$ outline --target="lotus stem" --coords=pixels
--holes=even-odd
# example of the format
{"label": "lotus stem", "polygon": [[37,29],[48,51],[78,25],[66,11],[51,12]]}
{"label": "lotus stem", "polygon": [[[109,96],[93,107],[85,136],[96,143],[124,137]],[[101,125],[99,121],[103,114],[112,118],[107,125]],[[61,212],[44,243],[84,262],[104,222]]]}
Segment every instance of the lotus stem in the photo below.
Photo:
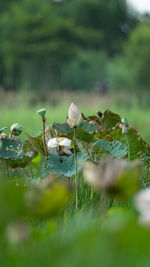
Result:
{"label": "lotus stem", "polygon": [[77,210],[78,207],[78,190],[77,181],[78,183],[77,175],[78,177],[77,168],[77,156],[76,141],[76,131],[77,127],[75,125],[74,127],[74,137],[75,141],[74,148],[74,152],[75,166],[75,177],[76,191],[76,205],[75,205]]}
{"label": "lotus stem", "polygon": [[105,215],[107,206],[107,195],[105,190],[103,190],[102,192],[101,190],[100,201],[100,214],[101,216]]}
{"label": "lotus stem", "polygon": [[46,118],[44,117],[42,118],[43,128],[43,140],[45,155],[45,168],[47,168],[47,156],[48,156],[46,142],[45,134],[45,130]]}
{"label": "lotus stem", "polygon": [[126,141],[128,148],[128,159],[130,162],[131,158],[131,154],[130,147],[127,135],[125,135]]}

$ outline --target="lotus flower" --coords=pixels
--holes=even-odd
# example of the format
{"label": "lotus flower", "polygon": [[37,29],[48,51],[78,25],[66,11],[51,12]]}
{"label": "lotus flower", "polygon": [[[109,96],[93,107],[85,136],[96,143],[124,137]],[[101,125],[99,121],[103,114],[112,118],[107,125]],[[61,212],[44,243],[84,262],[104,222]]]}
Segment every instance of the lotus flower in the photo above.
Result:
{"label": "lotus flower", "polygon": [[79,110],[75,104],[73,103],[72,103],[69,108],[68,113],[67,123],[68,123],[70,127],[74,127],[78,125],[79,125],[81,118],[81,114]]}
{"label": "lotus flower", "polygon": [[47,145],[49,146],[47,147],[52,149],[55,148],[59,151],[62,152],[67,155],[72,155],[72,150],[71,152],[72,146],[72,140],[69,139],[64,137],[60,137],[62,138],[53,138],[49,140]]}

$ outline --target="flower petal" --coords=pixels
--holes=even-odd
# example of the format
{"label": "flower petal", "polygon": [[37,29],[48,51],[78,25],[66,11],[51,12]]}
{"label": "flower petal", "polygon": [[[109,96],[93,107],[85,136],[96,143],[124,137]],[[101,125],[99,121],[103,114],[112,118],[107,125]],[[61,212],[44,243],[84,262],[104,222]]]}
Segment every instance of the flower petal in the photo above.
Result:
{"label": "flower petal", "polygon": [[53,138],[49,140],[47,145],[48,145],[49,148],[55,148],[59,145],[59,141],[58,138]]}
{"label": "flower petal", "polygon": [[66,147],[70,149],[71,147],[71,142],[73,141],[67,138],[65,138],[58,144],[61,146],[62,146]]}
{"label": "flower petal", "polygon": [[63,151],[66,155],[72,155],[72,153],[70,149],[68,149],[64,148]]}

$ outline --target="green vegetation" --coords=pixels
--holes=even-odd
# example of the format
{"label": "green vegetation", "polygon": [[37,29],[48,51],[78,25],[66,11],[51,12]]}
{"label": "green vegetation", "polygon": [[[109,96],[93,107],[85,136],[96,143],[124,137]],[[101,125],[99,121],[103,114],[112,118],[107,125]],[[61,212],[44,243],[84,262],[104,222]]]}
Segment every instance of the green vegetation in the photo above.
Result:
{"label": "green vegetation", "polygon": [[[74,129],[64,122],[69,107],[63,104],[58,107],[43,109],[38,111],[47,122],[45,138],[47,146],[48,156],[45,151],[42,135],[42,122],[38,113],[28,105],[11,110],[2,109],[4,125],[8,126],[7,121],[12,124],[17,121],[22,124],[13,124],[11,128],[13,138],[8,138],[2,133],[0,137],[0,157],[1,161],[0,170],[0,230],[1,234],[0,241],[1,252],[0,257],[1,266],[46,266],[51,264],[55,266],[84,266],[97,266],[102,265],[115,267],[118,262],[124,266],[132,265],[141,267],[149,262],[149,241],[150,235],[149,228],[150,224],[149,217],[149,196],[145,204],[146,195],[143,200],[137,193],[137,191],[150,185],[149,175],[150,159],[150,146],[142,140],[139,133],[130,125],[130,120],[136,116],[135,124],[142,120],[148,123],[148,111],[141,111],[135,106],[132,111],[124,107],[120,108],[121,115],[113,113],[117,107],[112,105],[113,112],[104,109],[96,115],[99,108],[91,106],[91,111],[88,109],[81,118],[80,112],[73,104],[70,108],[68,114],[68,123],[76,125],[76,139],[74,139]],[[77,151],[77,179],[75,184],[76,166],[73,153],[76,144]],[[143,135],[148,136],[146,127],[142,127]],[[26,139],[26,144],[14,136],[16,132],[20,139]],[[28,132],[30,136],[21,135],[23,125],[24,132]],[[129,126],[126,119],[121,120],[121,117],[128,115]],[[50,123],[58,118],[61,123]],[[5,131],[9,134],[11,130],[0,129],[0,132]],[[36,131],[36,137],[31,136],[32,131]],[[72,154],[64,154],[67,148]],[[124,124],[127,132],[122,131]],[[142,192],[139,194],[147,194],[147,190]],[[80,110],[83,111],[82,106],[80,102]],[[139,215],[134,209],[138,209]],[[95,112],[91,115],[92,109]]]}
{"label": "green vegetation", "polygon": [[[106,104],[101,97],[94,97],[93,103],[90,108],[86,106],[86,101],[89,102],[92,97],[87,95],[85,101],[83,95],[81,95],[79,100],[77,100],[79,106],[83,111],[86,115],[95,114],[99,110],[103,111],[110,107],[112,111],[118,113],[123,117],[127,117],[130,124],[138,130],[141,134],[144,139],[148,142],[150,142],[149,132],[150,124],[150,119],[149,121],[150,113],[150,108],[143,109],[136,101],[129,105],[123,100],[116,100],[111,102],[113,103]],[[41,106],[39,105],[33,107],[26,105],[22,106],[21,102],[18,107],[4,108],[1,109],[2,116],[1,119],[1,127],[6,125],[9,129],[11,125],[17,121],[21,123],[24,129],[26,129],[28,129],[28,134],[35,135],[39,134],[42,128],[42,123],[39,128],[39,117],[35,115],[35,111]],[[63,102],[59,105],[53,106],[53,104],[44,104],[47,108],[47,123],[50,124],[55,121],[59,122],[63,122],[67,115],[67,111],[69,104],[69,99],[65,104],[64,102],[66,98],[65,96]],[[25,136],[25,130],[24,131],[22,137],[24,140]],[[119,101],[124,101],[125,103],[120,105]],[[70,97],[67,98],[70,98],[72,97],[69,93]]]}
{"label": "green vegetation", "polygon": [[[102,66],[101,57],[103,61],[103,52],[109,57],[105,62],[109,62],[110,58],[114,57],[121,53],[122,55],[123,43],[127,40],[129,33],[136,25],[138,21],[135,15],[128,12],[128,7],[125,0],[121,0],[107,1],[107,5],[104,0],[77,0],[61,1],[61,2],[46,0],[43,1],[39,0],[14,0],[12,1],[6,0],[5,4],[1,3],[0,8],[0,85],[6,89],[24,89],[35,90],[48,89],[50,90],[63,88],[64,89],[90,89],[96,81],[107,77],[107,73],[101,74],[100,66]],[[78,74],[81,73],[78,82],[75,82],[75,78],[74,69]],[[95,63],[97,55],[99,60]]]}

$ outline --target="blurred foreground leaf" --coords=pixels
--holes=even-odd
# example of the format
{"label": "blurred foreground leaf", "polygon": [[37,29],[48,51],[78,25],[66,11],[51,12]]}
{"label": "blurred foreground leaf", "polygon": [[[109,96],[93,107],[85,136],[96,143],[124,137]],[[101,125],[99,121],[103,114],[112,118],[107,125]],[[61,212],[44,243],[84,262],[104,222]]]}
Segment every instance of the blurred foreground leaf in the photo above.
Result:
{"label": "blurred foreground leaf", "polygon": [[51,179],[51,177],[47,177],[49,178],[44,178],[36,185],[35,185],[28,190],[27,191],[25,195],[25,200],[28,212],[29,215],[34,217],[45,218],[53,216],[57,214],[68,202],[72,194],[72,190],[68,184],[58,182],[58,181]]}

